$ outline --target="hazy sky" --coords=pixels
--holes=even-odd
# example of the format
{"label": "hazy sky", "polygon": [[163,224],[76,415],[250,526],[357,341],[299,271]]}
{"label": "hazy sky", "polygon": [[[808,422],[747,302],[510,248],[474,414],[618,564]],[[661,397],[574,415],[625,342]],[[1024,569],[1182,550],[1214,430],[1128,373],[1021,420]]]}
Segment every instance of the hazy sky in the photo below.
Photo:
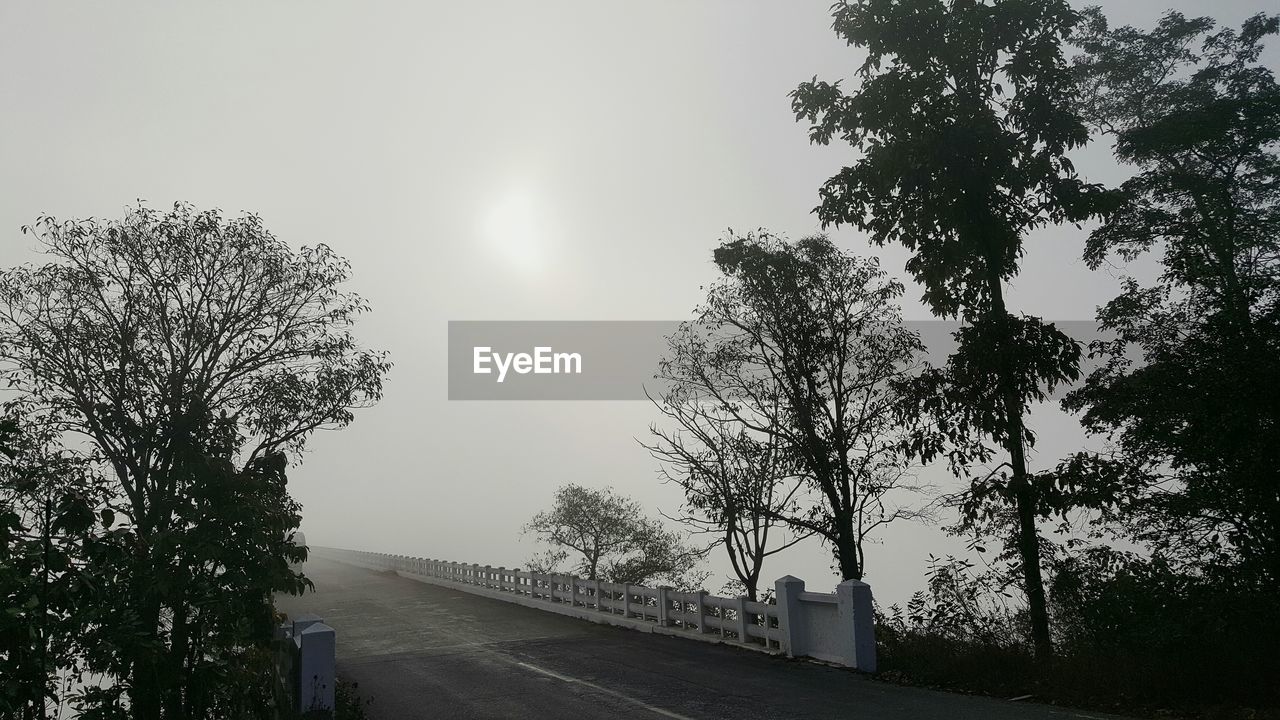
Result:
{"label": "hazy sky", "polygon": [[[452,403],[446,400],[445,347],[447,320],[682,319],[714,274],[709,253],[727,229],[767,228],[796,238],[818,230],[811,211],[821,182],[850,158],[846,148],[810,148],[804,126],[793,122],[786,93],[804,79],[849,77],[861,59],[829,30],[828,1],[494,2],[62,3],[6,2],[0,11],[0,263],[32,260],[33,241],[18,231],[38,215],[119,217],[137,198],[161,209],[178,199],[231,212],[256,211],[279,237],[294,245],[327,243],[353,263],[353,288],[373,304],[357,331],[367,345],[388,350],[395,364],[382,403],[341,433],[321,433],[290,478],[292,493],[305,505],[304,531],[317,544],[516,566],[533,551],[517,529],[564,482],[615,487],[654,508],[676,511],[680,493],[657,483],[654,463],[636,443],[657,413],[643,402]],[[1117,271],[1091,273],[1079,260],[1084,233],[1071,227],[1034,236],[1012,294],[1012,307],[1054,319],[1086,319],[1115,292]],[[897,601],[922,584],[923,557],[946,546],[935,528],[904,525],[868,551],[869,577],[881,601]],[[1149,24],[1168,6],[1233,24],[1268,5],[1255,0],[1103,2],[1114,23]],[[824,591],[832,585],[827,552],[814,544],[788,553],[765,568],[767,578],[793,573]],[[1049,411],[1038,464],[1044,466],[1079,443],[1078,431]],[[903,251],[871,248],[858,232],[843,229],[832,236],[852,252],[879,254],[889,270],[902,277]],[[1112,183],[1124,177],[1101,147],[1081,153],[1079,165],[1093,179]],[[906,316],[927,318],[909,287]]]}

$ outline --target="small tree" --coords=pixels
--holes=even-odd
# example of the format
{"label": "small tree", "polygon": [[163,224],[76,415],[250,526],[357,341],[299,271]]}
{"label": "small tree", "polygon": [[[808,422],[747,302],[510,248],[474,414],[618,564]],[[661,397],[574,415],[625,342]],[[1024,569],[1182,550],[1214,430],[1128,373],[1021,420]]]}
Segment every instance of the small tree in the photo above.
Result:
{"label": "small tree", "polygon": [[897,424],[901,399],[894,385],[911,371],[914,354],[922,348],[918,337],[904,328],[894,301],[903,286],[886,278],[875,261],[847,256],[822,236],[789,244],[763,232],[729,239],[714,252],[724,279],[709,288],[706,302],[669,342],[668,357],[662,361],[658,377],[672,386],[667,410],[687,415],[701,424],[729,425],[727,437],[753,436],[765,439],[753,449],[742,445],[746,463],[760,463],[763,450],[788,473],[778,474],[758,464],[753,469],[773,484],[794,474],[802,477],[805,493],[795,494],[785,487],[751,493],[771,500],[756,503],[756,510],[804,535],[815,534],[829,544],[842,578],[861,579],[865,571],[865,540],[884,524],[915,513],[892,503],[892,493],[911,484],[902,430]]}
{"label": "small tree", "polygon": [[557,489],[551,509],[537,513],[524,527],[524,532],[533,534],[541,542],[551,546],[549,551],[530,560],[530,565],[540,572],[558,572],[560,563],[569,558],[571,550],[578,557],[573,571],[583,578],[641,585],[654,581],[661,581],[680,588],[692,588],[701,584],[707,575],[695,569],[707,550],[688,547],[677,533],[667,530],[660,521],[646,517],[641,506],[634,500],[618,495],[611,489],[592,489],[569,483]]}
{"label": "small tree", "polygon": [[805,482],[786,452],[777,432],[757,433],[747,429],[729,414],[717,410],[715,401],[689,386],[673,386],[652,402],[678,428],[673,430],[654,425],[650,427],[653,443],[645,446],[662,464],[661,477],[683,488],[686,514],[677,520],[693,528],[695,533],[717,536],[727,555],[738,582],[752,601],[757,600],[763,560],[813,535],[809,532],[793,533],[789,539],[779,537],[789,526],[780,519],[790,513]]}

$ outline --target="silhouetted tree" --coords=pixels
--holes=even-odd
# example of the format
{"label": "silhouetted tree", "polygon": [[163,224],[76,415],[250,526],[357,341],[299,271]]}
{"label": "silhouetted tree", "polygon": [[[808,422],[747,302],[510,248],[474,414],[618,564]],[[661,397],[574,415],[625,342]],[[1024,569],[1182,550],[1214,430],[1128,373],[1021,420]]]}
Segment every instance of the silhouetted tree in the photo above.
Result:
{"label": "silhouetted tree", "polygon": [[96,541],[94,526],[111,524],[112,512],[104,507],[103,481],[88,459],[55,446],[47,429],[24,422],[20,409],[10,402],[0,423],[0,609],[0,677],[0,718],[28,719],[58,717],[65,698],[60,679],[79,677],[84,629],[100,619],[101,607],[94,607],[97,569],[87,565],[88,545]]}
{"label": "silhouetted tree", "polygon": [[787,453],[777,432],[758,433],[745,427],[730,414],[719,409],[713,397],[691,385],[675,385],[651,401],[677,428],[650,427],[653,443],[645,446],[661,464],[660,477],[681,487],[685,494],[684,515],[676,519],[699,533],[716,536],[727,555],[735,575],[750,600],[757,601],[763,560],[813,535],[808,531],[782,536],[787,527],[782,519],[796,503],[796,497],[804,488],[804,479]]}
{"label": "silhouetted tree", "polygon": [[666,529],[660,521],[647,517],[638,502],[617,494],[611,489],[593,489],[568,483],[557,489],[552,507],[535,515],[524,527],[524,532],[532,534],[540,541],[550,546],[549,552],[531,560],[530,565],[538,572],[559,573],[558,565],[570,556],[570,551],[577,555],[574,571],[579,577],[639,585],[659,581],[681,588],[693,588],[700,585],[706,575],[696,569],[707,550],[689,547],[678,533]]}
{"label": "silhouetted tree", "polygon": [[1093,91],[1086,109],[1089,119],[1115,140],[1116,157],[1138,171],[1121,186],[1124,204],[1090,235],[1084,259],[1096,269],[1114,255],[1127,262],[1147,253],[1160,253],[1162,272],[1150,285],[1126,278],[1122,294],[1100,309],[1099,321],[1115,337],[1094,343],[1091,351],[1105,360],[1066,404],[1083,412],[1085,426],[1114,440],[1114,453],[1078,457],[1063,470],[1085,480],[1083,490],[1110,509],[1110,515],[1165,556],[1230,583],[1275,589],[1280,583],[1280,149],[1280,89],[1272,72],[1258,61],[1264,38],[1280,29],[1278,16],[1256,15],[1238,30],[1217,29],[1209,18],[1190,19],[1171,11],[1149,33],[1129,27],[1111,29],[1095,9],[1080,40],[1085,52],[1077,67]]}
{"label": "silhouetted tree", "polygon": [[[1025,454],[1034,437],[1023,421],[1029,403],[1057,383],[1076,378],[1079,347],[1050,324],[1008,312],[1003,285],[1016,274],[1026,233],[1045,224],[1087,218],[1101,195],[1078,179],[1066,152],[1087,142],[1088,132],[1078,112],[1077,89],[1061,46],[1080,18],[1065,0],[860,0],[833,5],[834,32],[867,53],[856,94],[845,94],[839,83],[803,82],[791,95],[796,117],[811,123],[810,141],[825,145],[838,138],[854,146],[859,159],[824,183],[817,213],[824,226],[850,224],[868,232],[876,244],[900,243],[914,253],[906,267],[924,287],[924,298],[937,316],[961,318],[965,323],[946,371],[932,375],[940,432],[916,447],[927,460],[945,451],[941,439],[948,441],[954,468],[971,477],[975,502],[963,504],[965,517],[974,521],[999,517],[999,504],[1013,507],[1016,519],[1009,541],[1018,549],[1037,657],[1047,658],[1052,652],[1036,524],[1039,509]],[[970,461],[986,462],[991,454],[979,441],[985,437],[1002,447],[1008,459],[983,477],[971,476]]]}
{"label": "silhouetted tree", "polygon": [[[815,534],[828,543],[843,579],[861,579],[865,571],[864,542],[880,526],[913,513],[888,501],[891,493],[910,485],[909,465],[903,451],[904,436],[897,424],[901,399],[894,384],[912,370],[913,355],[922,348],[918,337],[904,328],[895,301],[903,286],[886,278],[876,261],[847,256],[823,236],[788,244],[764,232],[729,239],[715,251],[715,261],[725,278],[709,288],[706,301],[669,341],[668,356],[661,362],[659,378],[694,399],[705,419],[732,423],[764,441],[805,483],[805,492],[794,496],[798,502],[760,503],[758,510],[804,534]],[[772,495],[780,501],[793,495],[784,487]],[[785,473],[771,480],[788,480]]]}
{"label": "silhouetted tree", "polygon": [[270,234],[255,215],[231,219],[180,204],[164,214],[139,205],[117,221],[40,219],[29,229],[53,261],[39,267],[24,266],[0,272],[0,373],[50,428],[87,438],[109,471],[121,515],[107,539],[95,545],[87,563],[100,568],[111,621],[92,627],[99,641],[87,654],[88,669],[118,682],[88,690],[88,701],[142,719],[235,716],[231,706],[249,702],[236,690],[238,662],[270,638],[269,613],[271,592],[300,592],[307,582],[287,565],[306,556],[286,537],[298,524],[298,511],[284,487],[284,451],[300,452],[314,430],[349,424],[353,409],[377,401],[388,365],[381,354],[359,349],[348,328],[365,306],[360,297],[338,290],[350,267],[323,245],[296,252]]}

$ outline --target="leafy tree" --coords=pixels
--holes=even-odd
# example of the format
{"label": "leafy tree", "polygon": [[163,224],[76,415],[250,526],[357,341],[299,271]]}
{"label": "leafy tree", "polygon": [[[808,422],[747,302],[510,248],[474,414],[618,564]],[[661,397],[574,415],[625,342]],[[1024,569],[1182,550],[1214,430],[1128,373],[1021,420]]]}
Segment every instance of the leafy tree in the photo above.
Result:
{"label": "leafy tree", "polygon": [[725,278],[709,288],[706,301],[669,342],[668,358],[663,359],[658,377],[673,387],[667,409],[695,415],[699,422],[732,423],[731,437],[740,431],[756,438],[748,454],[771,451],[788,471],[765,479],[775,483],[797,474],[806,486],[801,494],[782,488],[771,491],[772,502],[756,503],[758,512],[790,526],[797,534],[819,536],[830,546],[842,578],[861,579],[865,571],[864,542],[882,525],[913,513],[889,502],[893,492],[910,485],[909,465],[903,451],[904,437],[897,425],[901,398],[894,385],[909,372],[921,341],[903,327],[895,300],[903,286],[886,278],[875,262],[845,255],[823,236],[788,244],[764,232],[729,239],[715,251],[715,261]]}
{"label": "leafy tree", "polygon": [[350,267],[323,245],[296,252],[270,234],[255,215],[231,219],[180,204],[165,214],[139,205],[118,221],[40,219],[26,230],[39,239],[51,261],[41,266],[23,266],[0,272],[0,372],[46,425],[61,434],[86,438],[109,472],[111,498],[119,512],[103,542],[93,545],[85,563],[97,569],[111,614],[95,626],[85,660],[90,671],[104,673],[115,684],[87,689],[84,699],[107,717],[110,707],[140,720],[237,715],[247,696],[229,684],[247,656],[269,639],[269,596],[274,592],[300,592],[306,581],[287,566],[306,554],[287,540],[298,521],[297,507],[284,490],[284,452],[300,452],[314,430],[351,423],[354,409],[378,400],[387,366],[384,355],[359,348],[349,330],[354,318],[367,307],[358,296],[340,291]]}
{"label": "leafy tree", "polygon": [[1100,325],[1114,336],[1091,347],[1104,362],[1068,400],[1067,406],[1082,411],[1086,427],[1115,441],[1112,454],[1076,458],[1064,468],[1136,536],[1165,556],[1226,581],[1274,589],[1280,584],[1280,157],[1280,90],[1272,72],[1258,61],[1264,39],[1280,30],[1280,16],[1256,15],[1236,30],[1215,28],[1213,21],[1170,12],[1148,33],[1128,26],[1110,30],[1100,12],[1090,11],[1077,68],[1092,90],[1086,109],[1089,120],[1114,139],[1117,158],[1137,170],[1120,188],[1124,202],[1090,236],[1084,258],[1095,269],[1115,256],[1126,262],[1153,252],[1160,255],[1162,273],[1148,286],[1127,278],[1121,294],[1099,310]]}
{"label": "leafy tree", "polygon": [[95,599],[94,569],[85,565],[86,547],[95,540],[91,529],[101,521],[94,511],[102,501],[101,479],[84,457],[54,447],[46,430],[24,422],[19,410],[11,403],[0,425],[0,546],[0,602],[5,610],[0,615],[0,673],[6,680],[0,688],[0,718],[56,718],[65,698],[59,683],[62,677],[75,677],[79,672],[80,630],[97,619],[98,609],[91,606]]}
{"label": "leafy tree", "polygon": [[[939,432],[917,446],[926,461],[944,452],[943,439],[951,444],[952,467],[969,476],[979,503],[966,504],[967,517],[1000,515],[990,504],[1010,505],[1016,510],[1010,541],[1018,550],[1037,656],[1047,658],[1052,652],[1036,524],[1040,509],[1025,457],[1034,436],[1023,421],[1028,406],[1053,386],[1076,377],[1079,347],[1052,325],[1008,311],[1003,287],[1017,272],[1026,233],[1046,224],[1082,220],[1099,208],[1106,195],[1079,180],[1066,153],[1089,139],[1078,110],[1077,87],[1061,47],[1080,19],[1065,0],[857,0],[833,5],[834,32],[867,52],[856,93],[846,94],[839,84],[815,80],[801,84],[791,95],[796,118],[811,123],[810,140],[825,145],[838,138],[853,146],[859,158],[823,184],[817,213],[824,226],[849,224],[868,232],[876,244],[900,243],[914,253],[906,267],[924,288],[924,299],[938,316],[963,319],[965,326],[946,370],[933,376]],[[986,462],[991,453],[978,441],[986,438],[1002,448],[1008,459],[983,477],[969,470],[971,461]]]}
{"label": "leafy tree", "polygon": [[597,490],[569,483],[557,489],[551,509],[537,513],[525,526],[524,532],[535,535],[538,540],[550,546],[550,552],[530,561],[536,572],[558,572],[558,565],[574,553],[576,558],[575,573],[584,578],[639,585],[658,580],[679,588],[695,588],[707,577],[695,568],[707,551],[687,546],[678,533],[667,530],[660,521],[646,517],[638,502],[616,494],[612,489]]}
{"label": "leafy tree", "polygon": [[652,425],[653,443],[645,446],[662,464],[661,477],[680,486],[684,492],[686,514],[677,519],[698,534],[715,535],[726,552],[735,575],[750,601],[758,600],[760,578],[765,559],[813,535],[809,532],[796,533],[779,541],[779,535],[786,526],[781,520],[805,484],[783,448],[777,432],[755,433],[742,426],[728,413],[718,411],[716,402],[692,386],[672,386],[658,398],[650,398],[663,415],[676,424],[676,430]]}

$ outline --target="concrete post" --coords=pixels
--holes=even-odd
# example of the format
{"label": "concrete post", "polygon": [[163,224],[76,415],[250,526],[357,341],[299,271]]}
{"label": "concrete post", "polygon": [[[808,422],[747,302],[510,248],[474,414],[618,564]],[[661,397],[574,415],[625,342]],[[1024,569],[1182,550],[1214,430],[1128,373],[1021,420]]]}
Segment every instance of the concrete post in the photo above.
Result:
{"label": "concrete post", "polygon": [[746,608],[747,596],[738,596],[736,600],[737,630],[739,637],[739,642],[745,644],[749,642],[747,614]]}
{"label": "concrete post", "polygon": [[497,588],[501,591],[506,591],[506,578],[507,572],[505,567],[501,566],[497,569]]}
{"label": "concrete post", "polygon": [[798,578],[788,575],[775,581],[775,592],[777,603],[780,633],[782,637],[782,648],[789,657],[802,656],[805,651],[802,640],[803,636],[803,617],[799,596],[804,591],[805,583]]}
{"label": "concrete post", "polygon": [[301,614],[294,618],[292,622],[292,637],[297,638],[303,630],[312,625],[323,623],[323,619],[317,615],[306,613],[308,614]]}
{"label": "concrete post", "polygon": [[670,607],[670,601],[668,597],[669,587],[662,586],[657,588],[657,597],[658,623],[661,627],[670,625],[669,615]]}
{"label": "concrete post", "polygon": [[630,607],[631,599],[631,588],[630,584],[624,584],[623,589],[623,618],[631,618],[631,611]]}
{"label": "concrete post", "polygon": [[578,603],[578,585],[576,576],[568,574],[567,579],[570,587],[569,592],[570,607],[576,607]]}
{"label": "concrete post", "polygon": [[597,578],[594,582],[594,588],[596,607],[597,610],[602,612],[607,609],[603,601],[601,586],[601,581]]}
{"label": "concrete post", "polygon": [[698,630],[699,634],[707,634],[709,630],[706,624],[707,611],[705,599],[708,594],[706,590],[699,590],[696,595],[696,602]]}
{"label": "concrete post", "polygon": [[861,672],[875,672],[877,667],[873,601],[871,587],[866,583],[854,580],[847,580],[837,585],[836,591],[841,627],[848,628],[847,647],[847,663]]}
{"label": "concrete post", "polygon": [[300,693],[299,711],[303,713],[316,710],[332,713],[335,708],[334,696],[336,635],[332,628],[321,622],[307,626],[296,638],[299,650],[298,685]]}

